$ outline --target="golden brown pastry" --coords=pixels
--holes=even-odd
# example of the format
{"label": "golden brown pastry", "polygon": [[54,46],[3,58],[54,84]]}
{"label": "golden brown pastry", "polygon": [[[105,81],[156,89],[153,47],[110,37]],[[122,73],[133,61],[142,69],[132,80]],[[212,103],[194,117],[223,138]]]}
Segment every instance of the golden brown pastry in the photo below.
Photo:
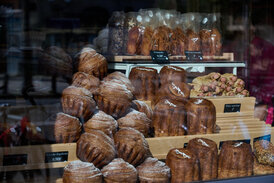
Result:
{"label": "golden brown pastry", "polygon": [[186,32],[186,50],[189,51],[200,51],[200,40],[201,42],[199,35],[192,30],[188,29]]}
{"label": "golden brown pastry", "polygon": [[[201,51],[202,49],[203,56],[210,56],[212,53],[212,51],[210,51],[214,48],[212,48],[213,44],[212,46],[211,34],[211,30],[203,29],[199,32],[199,35],[201,39]],[[213,56],[215,54],[211,55]]]}
{"label": "golden brown pastry", "polygon": [[112,138],[115,133],[116,133],[118,126],[118,124],[116,120],[111,116],[107,114],[102,111],[97,111],[86,123],[85,121],[84,128],[85,132],[90,132],[90,130],[100,130],[104,132],[107,135]]}
{"label": "golden brown pastry", "polygon": [[270,174],[274,174],[274,167],[269,165],[260,164],[257,159],[258,158],[254,158],[253,171],[254,175],[261,175]]}
{"label": "golden brown pastry", "polygon": [[113,140],[100,130],[91,130],[88,132],[86,132],[79,137],[81,138],[77,141],[77,145],[76,152],[77,156],[80,160],[93,163],[97,168],[100,168],[112,161],[116,156],[116,151]]}
{"label": "golden brown pastry", "polygon": [[95,183],[102,183],[103,181],[102,176],[103,178],[102,174],[99,169],[95,167],[92,163],[85,162],[79,161],[81,160],[71,161],[68,165],[67,164],[64,168],[63,179],[63,183],[86,183],[90,182]]}
{"label": "golden brown pastry", "polygon": [[255,142],[254,142],[253,146],[254,150],[254,153],[259,163],[266,165],[269,165],[274,167],[274,147],[272,143],[266,140],[259,140]]}
{"label": "golden brown pastry", "polygon": [[78,118],[72,116],[64,113],[58,113],[55,121],[54,132],[55,138],[57,143],[69,143],[77,141],[79,138],[82,130],[82,126]]}
{"label": "golden brown pastry", "polygon": [[157,70],[152,68],[146,67],[135,67],[130,71],[129,78],[135,89],[134,96],[139,100],[148,100],[152,101],[153,100],[158,88],[159,84],[159,80]]}
{"label": "golden brown pastry", "polygon": [[145,137],[148,137],[149,131],[149,129],[151,125],[151,120],[147,117],[145,113],[140,112],[133,109],[127,114],[127,115],[117,120],[119,127],[119,128],[123,128],[128,127],[135,129],[142,133]]}
{"label": "golden brown pastry", "polygon": [[165,26],[160,26],[155,29],[154,30],[153,34],[151,40],[152,38],[152,50],[163,51],[170,51],[170,41],[169,43],[171,33],[172,31],[169,27]]}
{"label": "golden brown pastry", "polygon": [[134,166],[126,162],[122,159],[121,158],[117,158],[113,160],[101,170],[104,178],[104,182],[109,183],[136,183],[137,181],[137,172]]}
{"label": "golden brown pastry", "polygon": [[222,38],[220,32],[217,30],[219,29],[213,28],[211,32],[211,38],[212,44],[211,51],[211,55],[221,55],[222,49],[222,45],[221,40]]}
{"label": "golden brown pastry", "polygon": [[134,93],[134,87],[131,82],[126,76],[126,75],[120,72],[116,71],[117,72],[114,72],[106,76],[103,80],[105,82],[109,81],[118,83],[126,86],[127,89],[132,93]]}
{"label": "golden brown pastry", "polygon": [[161,99],[168,99],[177,100],[175,101],[186,103],[190,95],[190,86],[187,84],[186,83],[176,80],[171,82],[170,82],[163,85],[161,87],[154,98],[153,105],[157,104]]}
{"label": "golden brown pastry", "polygon": [[132,103],[132,108],[133,108],[138,111],[141,112],[142,112],[146,114],[148,118],[152,120],[153,112],[150,106],[144,102],[139,100],[134,100]]}
{"label": "golden brown pastry", "polygon": [[152,28],[148,27],[146,27],[144,31],[144,33],[140,43],[140,54],[142,55],[149,56],[150,54],[151,49],[152,51],[152,38],[153,32]]}
{"label": "golden brown pastry", "polygon": [[173,55],[185,55],[184,50],[185,52],[186,44],[186,37],[182,29],[178,27],[172,30],[172,34],[170,38],[171,43],[170,44],[170,53]]}
{"label": "golden brown pastry", "polygon": [[216,124],[216,110],[214,104],[210,101],[206,99],[200,98],[191,98],[187,103],[185,106],[186,111],[187,129],[187,133],[191,135],[196,134],[201,134],[214,133],[215,128]]}
{"label": "golden brown pastry", "polygon": [[253,167],[253,159],[252,150],[250,144],[249,144],[242,142],[229,141],[225,141],[222,145],[218,161],[218,178],[222,179],[224,178],[241,177],[246,176],[250,176],[252,175]]}
{"label": "golden brown pastry", "polygon": [[149,146],[143,134],[136,130],[131,128],[122,128],[114,135],[114,139],[116,148],[118,153],[118,157],[123,159],[129,163],[135,166],[135,167],[142,163],[146,158],[152,156],[150,150],[149,151]]}
{"label": "golden brown pastry", "polygon": [[98,53],[94,52],[94,51],[92,48],[81,53],[78,67],[78,71],[87,73],[88,74],[93,75],[98,78],[102,79],[106,76],[107,72],[107,62],[105,57]]}
{"label": "golden brown pastry", "polygon": [[62,101],[62,106],[64,113],[77,117],[87,119],[92,115],[96,107],[96,104],[92,97],[94,97],[93,96],[90,91],[86,90],[87,89],[71,86],[70,86],[63,90],[62,94],[61,103]]}
{"label": "golden brown pastry", "polygon": [[168,153],[166,159],[166,163],[169,168],[170,168],[171,172],[171,183],[176,183],[187,182],[198,181],[199,179],[199,166],[197,156],[187,149],[183,148],[172,148]]}
{"label": "golden brown pastry", "polygon": [[148,183],[146,182],[153,183],[165,183],[169,182],[170,176],[170,168],[163,162],[162,162],[155,158],[148,157],[143,163],[136,168],[138,172],[138,175],[140,183]]}
{"label": "golden brown pastry", "polygon": [[164,65],[160,71],[159,75],[160,77],[160,81],[161,85],[163,85],[169,83],[173,81],[184,82],[186,81],[186,71],[182,68],[177,66],[167,65],[165,67]]}
{"label": "golden brown pastry", "polygon": [[112,116],[115,118],[119,118],[126,114],[126,113],[129,109],[131,107],[131,103],[133,99],[133,97],[132,93],[128,90],[126,86],[117,82],[108,81],[106,82],[102,82],[99,89],[99,93],[95,98],[99,109]]}
{"label": "golden brown pastry", "polygon": [[139,40],[140,38],[140,33],[139,28],[140,27],[136,26],[132,28],[131,28],[128,33],[127,51],[128,54],[133,55],[137,53],[137,49]]}
{"label": "golden brown pastry", "polygon": [[218,153],[217,144],[213,141],[209,139],[203,138],[193,138],[195,139],[191,139],[188,143],[187,148],[188,149],[194,153],[197,157],[199,161],[200,173],[200,180],[202,180],[202,181],[215,179],[217,178],[218,168]]}
{"label": "golden brown pastry", "polygon": [[72,84],[72,86],[88,89],[92,94],[96,94],[98,91],[99,86],[100,84],[100,80],[96,77],[92,75],[87,74],[83,72],[78,72],[73,75]]}
{"label": "golden brown pastry", "polygon": [[153,115],[152,126],[153,124],[154,132],[156,137],[167,136],[180,136],[185,134],[186,132],[185,111],[184,105],[182,103],[169,99],[163,99],[158,102],[154,108]]}

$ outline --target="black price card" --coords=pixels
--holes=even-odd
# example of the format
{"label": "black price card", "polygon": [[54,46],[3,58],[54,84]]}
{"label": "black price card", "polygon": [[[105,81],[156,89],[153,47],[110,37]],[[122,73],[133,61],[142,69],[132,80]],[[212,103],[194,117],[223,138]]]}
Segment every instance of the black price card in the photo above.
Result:
{"label": "black price card", "polygon": [[11,155],[4,155],[3,158],[3,166],[18,165],[25,165],[27,164],[27,160],[28,156],[27,154],[15,154]]}
{"label": "black price card", "polygon": [[169,63],[169,60],[167,51],[150,51],[150,54],[153,62],[160,63]]}
{"label": "black price card", "polygon": [[65,151],[61,152],[46,152],[45,155],[45,163],[58,162],[63,162],[68,160],[68,151]]}
{"label": "black price card", "polygon": [[241,104],[225,104],[224,109],[224,113],[227,113],[240,112]]}
{"label": "black price card", "polygon": [[203,56],[201,51],[185,51],[186,59],[188,61],[202,61],[203,60]]}

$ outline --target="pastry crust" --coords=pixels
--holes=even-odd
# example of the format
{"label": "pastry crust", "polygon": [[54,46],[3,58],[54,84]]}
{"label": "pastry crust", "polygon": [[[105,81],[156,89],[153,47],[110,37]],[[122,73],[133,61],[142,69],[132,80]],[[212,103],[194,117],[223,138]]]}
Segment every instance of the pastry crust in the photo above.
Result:
{"label": "pastry crust", "polygon": [[112,138],[115,133],[116,133],[118,126],[118,124],[116,120],[111,116],[107,114],[102,111],[97,111],[86,123],[85,121],[84,128],[85,132],[90,132],[90,130],[100,130],[110,137]]}
{"label": "pastry crust", "polygon": [[169,182],[170,176],[170,168],[163,162],[162,162],[155,158],[149,157],[142,163],[142,164],[137,167],[138,175],[140,183],[148,183],[146,182],[153,183],[165,183]]}
{"label": "pastry crust", "polygon": [[148,137],[149,133],[149,131],[151,124],[151,120],[147,117],[145,113],[140,112],[133,109],[127,114],[127,115],[117,120],[119,127],[119,128],[123,128],[128,127],[135,129],[142,133],[145,137]]}
{"label": "pastry crust", "polygon": [[254,153],[259,163],[266,165],[269,165],[274,167],[274,147],[272,143],[266,140],[259,140],[255,142],[254,142],[253,146],[254,150]]}
{"label": "pastry crust", "polygon": [[149,146],[143,134],[136,130],[131,128],[122,128],[114,135],[114,139],[116,148],[118,153],[118,157],[123,159],[127,162],[135,166],[135,167],[142,163],[146,158],[152,156],[150,150],[149,151]]}
{"label": "pastry crust", "polygon": [[218,161],[218,178],[222,179],[225,178],[240,177],[247,176],[251,176],[253,172],[253,159],[252,150],[250,144],[244,143],[245,142],[229,141],[225,141],[222,145]]}
{"label": "pastry crust", "polygon": [[152,51],[152,39],[153,31],[151,27],[146,27],[144,31],[144,33],[141,40],[140,49],[141,55],[149,56],[150,54],[151,49]]}
{"label": "pastry crust", "polygon": [[200,180],[202,180],[202,181],[215,179],[217,178],[218,168],[218,153],[217,144],[213,141],[209,139],[203,138],[193,138],[195,139],[191,139],[188,143],[187,148],[188,149],[198,157],[200,169]]}
{"label": "pastry crust", "polygon": [[173,55],[185,55],[184,50],[185,52],[186,46],[186,37],[182,29],[178,27],[172,30],[172,34],[170,40],[171,41],[170,46],[170,53]]}
{"label": "pastry crust", "polygon": [[188,29],[186,32],[186,40],[187,46],[186,50],[189,51],[199,51],[201,50],[200,45],[200,36],[192,30]]}
{"label": "pastry crust", "polygon": [[174,148],[169,151],[167,155],[166,162],[167,166],[170,168],[171,172],[171,183],[176,183],[187,182],[198,181],[199,179],[199,166],[197,156],[187,149],[183,148]]}
{"label": "pastry crust", "polygon": [[72,86],[70,86],[63,90],[61,100],[62,106],[64,113],[77,117],[87,119],[92,115],[96,107],[96,104],[92,97],[92,96],[91,92],[83,88],[76,87]]}
{"label": "pastry crust", "polygon": [[152,120],[153,112],[150,106],[144,102],[139,100],[134,100],[132,103],[132,108],[133,108],[138,111],[141,112],[142,112],[146,114],[148,118]]}
{"label": "pastry crust", "polygon": [[64,168],[63,181],[63,183],[86,183],[90,182],[95,183],[101,183],[103,182],[102,178],[102,174],[99,169],[95,167],[92,163],[85,162],[79,161],[81,160],[78,160],[70,162],[68,165],[67,164]]}
{"label": "pastry crust", "polygon": [[183,68],[176,66],[166,65],[165,67],[164,65],[160,71],[159,75],[160,77],[160,81],[161,85],[164,85],[173,81],[184,82],[186,81],[186,72]]}
{"label": "pastry crust", "polygon": [[116,156],[116,152],[113,140],[100,130],[89,130],[91,131],[85,133],[81,135],[79,140],[77,141],[77,145],[76,152],[77,156],[80,160],[93,163],[97,168],[101,168],[105,165],[106,165],[113,160]]}
{"label": "pastry crust", "polygon": [[82,126],[78,118],[74,117],[64,113],[58,113],[55,121],[54,132],[55,138],[57,143],[71,143],[77,141],[79,138],[82,130]]}
{"label": "pastry crust", "polygon": [[87,89],[88,90],[93,94],[94,94],[98,93],[98,89],[100,84],[100,80],[96,77],[92,75],[87,74],[83,72],[78,72],[74,74],[72,80],[72,86],[83,88]]}
{"label": "pastry crust", "polygon": [[137,181],[137,172],[134,166],[126,162],[122,159],[121,158],[117,158],[113,160],[101,170],[104,178],[104,182],[109,183],[136,183]]}
{"label": "pastry crust", "polygon": [[269,165],[260,164],[257,159],[258,158],[254,158],[254,160],[253,171],[254,175],[261,175],[270,174],[274,174],[274,167]]}

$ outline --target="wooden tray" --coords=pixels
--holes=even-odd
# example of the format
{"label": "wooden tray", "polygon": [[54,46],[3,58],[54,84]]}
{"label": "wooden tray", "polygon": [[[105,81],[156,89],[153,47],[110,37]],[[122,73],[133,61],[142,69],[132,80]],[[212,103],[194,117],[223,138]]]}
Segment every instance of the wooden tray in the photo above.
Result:
{"label": "wooden tray", "polygon": [[[129,56],[131,55],[116,55],[118,56],[114,56],[107,58],[110,60],[116,62],[121,62],[128,61],[126,62],[135,61],[152,61],[151,56],[135,55]],[[223,55],[219,56],[203,56],[204,61],[210,60],[211,61],[234,61],[234,53],[223,53]],[[186,56],[169,56],[169,60],[172,61],[186,61]]]}

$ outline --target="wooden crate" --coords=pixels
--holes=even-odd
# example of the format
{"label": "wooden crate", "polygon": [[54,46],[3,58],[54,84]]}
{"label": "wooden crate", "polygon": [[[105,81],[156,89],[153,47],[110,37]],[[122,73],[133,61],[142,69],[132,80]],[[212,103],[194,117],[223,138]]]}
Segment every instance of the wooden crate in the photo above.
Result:
{"label": "wooden crate", "polygon": [[[135,61],[152,61],[151,56],[135,55],[116,55],[118,56],[114,56],[107,58],[110,60],[116,62],[121,62],[128,61],[126,62]],[[204,61],[210,60],[211,61],[234,61],[234,53],[223,53],[223,55],[219,56],[203,56]],[[186,61],[186,56],[169,56],[169,60],[172,61]]]}

